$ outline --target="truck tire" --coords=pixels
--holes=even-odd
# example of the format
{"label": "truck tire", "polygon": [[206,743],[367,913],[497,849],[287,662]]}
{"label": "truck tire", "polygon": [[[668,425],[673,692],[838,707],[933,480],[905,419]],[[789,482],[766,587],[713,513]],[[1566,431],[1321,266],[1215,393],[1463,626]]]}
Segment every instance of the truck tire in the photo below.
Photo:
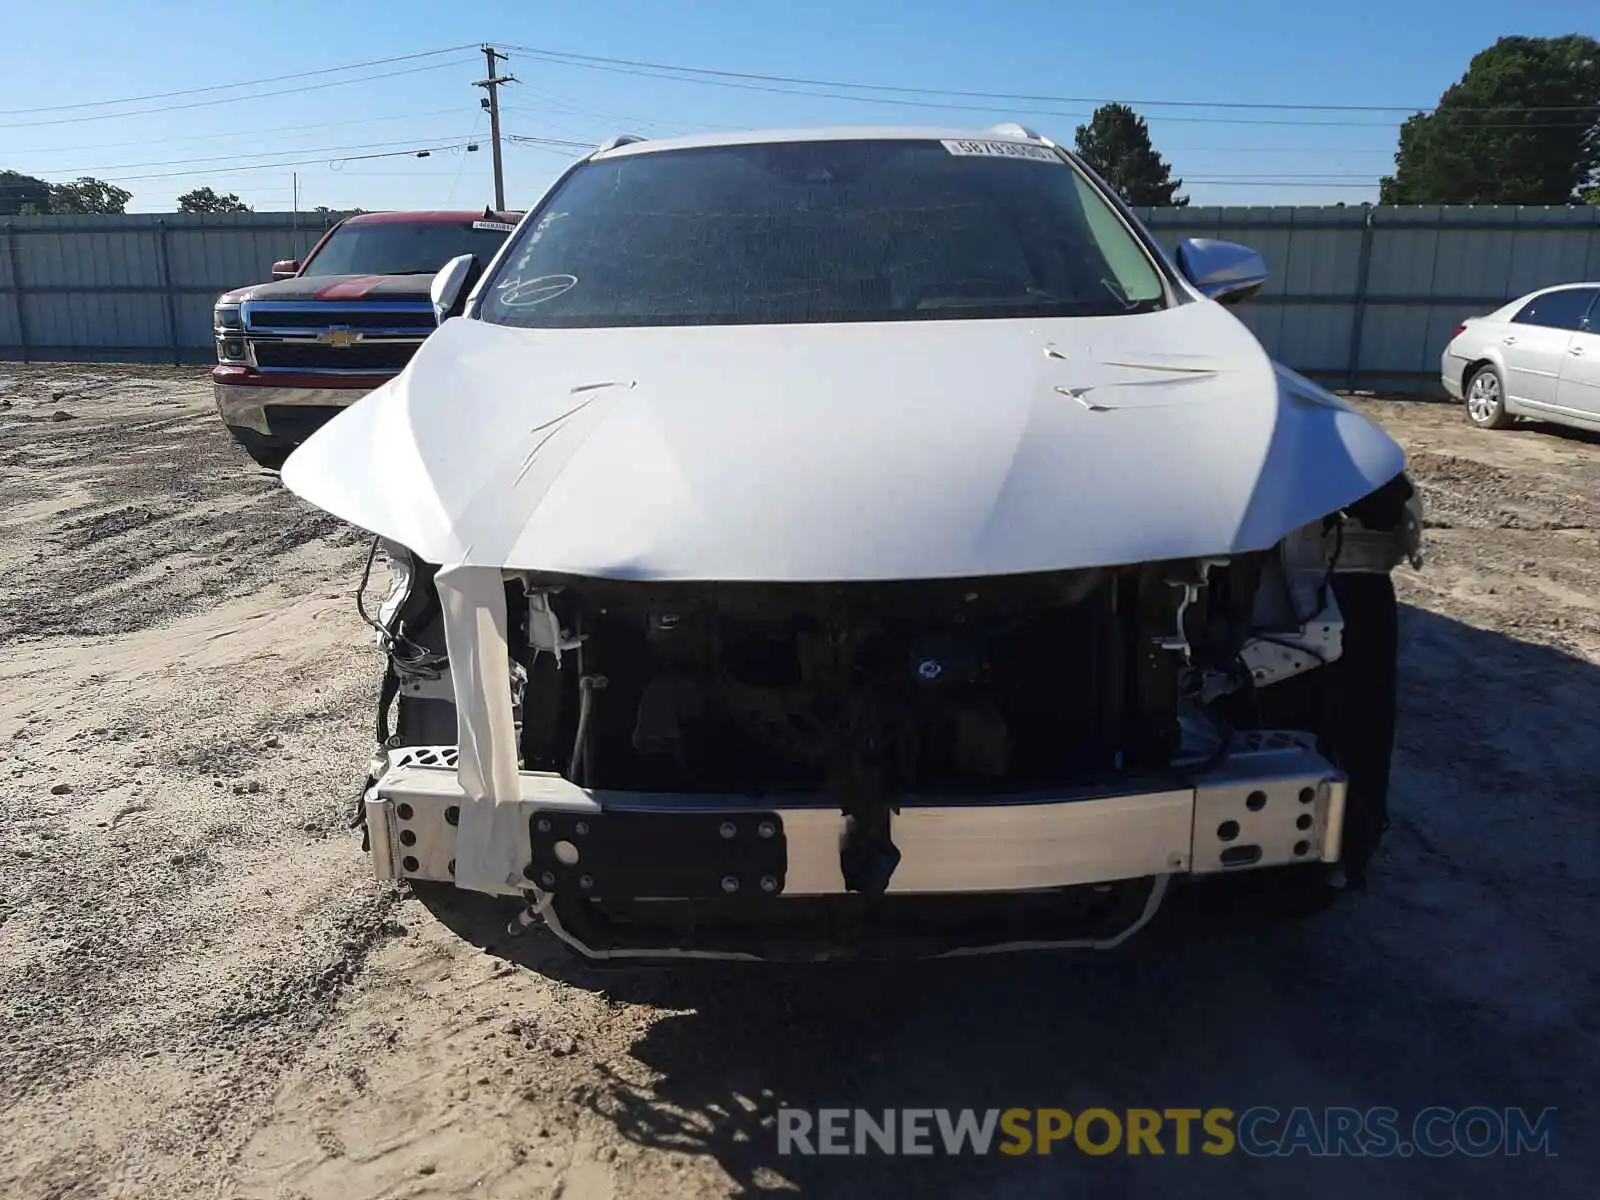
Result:
{"label": "truck tire", "polygon": [[229,426],[229,432],[233,439],[258,466],[273,471],[280,470],[284,462],[295,447],[290,443],[259,434],[252,430],[241,429]]}

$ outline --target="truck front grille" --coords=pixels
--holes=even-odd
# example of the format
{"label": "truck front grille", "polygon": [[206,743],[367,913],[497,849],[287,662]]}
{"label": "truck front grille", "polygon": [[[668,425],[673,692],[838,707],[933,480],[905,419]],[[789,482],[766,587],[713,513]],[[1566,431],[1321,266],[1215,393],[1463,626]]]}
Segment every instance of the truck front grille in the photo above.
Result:
{"label": "truck front grille", "polygon": [[249,344],[249,360],[262,371],[385,375],[400,372],[437,323],[429,300],[320,301],[308,299],[295,301],[247,300],[240,306],[244,337]]}
{"label": "truck front grille", "polygon": [[366,341],[343,347],[320,343],[307,339],[287,340],[254,340],[252,344],[257,367],[269,370],[328,371],[391,373],[400,371],[414,354],[420,344],[417,340],[401,340]]}
{"label": "truck front grille", "polygon": [[429,303],[389,302],[350,306],[327,303],[311,303],[304,307],[286,307],[264,306],[265,302],[247,303],[242,307],[246,330],[255,334],[278,330],[293,331],[316,331],[337,327],[365,332],[428,333],[436,326],[436,317]]}

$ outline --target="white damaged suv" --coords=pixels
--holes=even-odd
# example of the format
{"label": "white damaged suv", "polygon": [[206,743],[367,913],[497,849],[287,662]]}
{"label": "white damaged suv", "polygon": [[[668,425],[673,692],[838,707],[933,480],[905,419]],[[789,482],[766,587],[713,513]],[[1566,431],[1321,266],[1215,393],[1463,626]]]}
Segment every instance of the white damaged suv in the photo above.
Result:
{"label": "white damaged suv", "polygon": [[[1287,882],[1292,896],[1360,879],[1385,827],[1395,708],[1395,566],[1419,561],[1421,510],[1396,442],[1337,398],[1274,362],[1225,305],[1263,286],[1267,268],[1243,246],[1186,241],[1173,260],[1077,157],[1039,135],[1011,125],[992,130],[835,129],[609,143],[567,170],[522,220],[466,301],[395,379],[336,417],[289,458],[281,478],[304,499],[370,532],[394,571],[389,599],[371,615],[387,655],[374,764],[360,804],[377,874],[511,899],[576,950],[594,958],[824,959],[1118,944],[1144,926],[1176,883],[1244,874]],[[449,312],[462,277],[453,263],[435,280],[434,302]]]}

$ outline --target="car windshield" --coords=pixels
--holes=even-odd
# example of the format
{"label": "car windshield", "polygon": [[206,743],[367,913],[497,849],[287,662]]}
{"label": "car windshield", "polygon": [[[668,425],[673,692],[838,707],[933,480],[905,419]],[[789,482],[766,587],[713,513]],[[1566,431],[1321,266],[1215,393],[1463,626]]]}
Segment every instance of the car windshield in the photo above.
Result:
{"label": "car windshield", "polygon": [[479,309],[486,321],[530,328],[827,322],[1122,314],[1164,307],[1166,292],[1153,260],[1094,187],[1067,159],[1036,143],[929,140],[800,141],[632,153],[582,164],[561,184],[503,261]]}
{"label": "car windshield", "polygon": [[308,276],[356,274],[398,275],[433,274],[453,258],[463,254],[473,254],[480,264],[486,264],[504,241],[508,232],[496,229],[475,229],[471,219],[456,221],[417,221],[389,220],[352,222],[339,227],[310,259],[302,273]]}

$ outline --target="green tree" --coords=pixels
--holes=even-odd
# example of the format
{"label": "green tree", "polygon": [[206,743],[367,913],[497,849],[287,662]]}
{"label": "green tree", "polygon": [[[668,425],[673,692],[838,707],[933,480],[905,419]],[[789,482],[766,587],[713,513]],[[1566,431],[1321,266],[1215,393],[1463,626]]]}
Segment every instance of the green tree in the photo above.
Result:
{"label": "green tree", "polygon": [[1474,56],[1461,79],[1446,89],[1433,112],[1413,114],[1401,127],[1394,172],[1380,181],[1380,202],[1387,204],[1503,204],[1558,205],[1579,202],[1600,171],[1600,42],[1589,36],[1575,34],[1552,38],[1504,37]]}
{"label": "green tree", "polygon": [[49,185],[49,211],[58,214],[122,214],[131,196],[130,192],[115,185],[87,176],[70,183]]}
{"label": "green tree", "polygon": [[235,194],[220,194],[208,187],[199,187],[178,197],[178,211],[186,213],[215,213],[246,212],[253,211]]}
{"label": "green tree", "polygon": [[1171,178],[1171,169],[1153,146],[1145,119],[1128,106],[1120,103],[1108,103],[1097,108],[1088,123],[1076,128],[1076,150],[1085,161],[1132,206],[1181,207],[1189,203],[1188,197],[1178,194],[1183,180]]}
{"label": "green tree", "polygon": [[50,207],[50,184],[44,180],[8,170],[0,170],[0,216],[8,216],[49,212]]}

